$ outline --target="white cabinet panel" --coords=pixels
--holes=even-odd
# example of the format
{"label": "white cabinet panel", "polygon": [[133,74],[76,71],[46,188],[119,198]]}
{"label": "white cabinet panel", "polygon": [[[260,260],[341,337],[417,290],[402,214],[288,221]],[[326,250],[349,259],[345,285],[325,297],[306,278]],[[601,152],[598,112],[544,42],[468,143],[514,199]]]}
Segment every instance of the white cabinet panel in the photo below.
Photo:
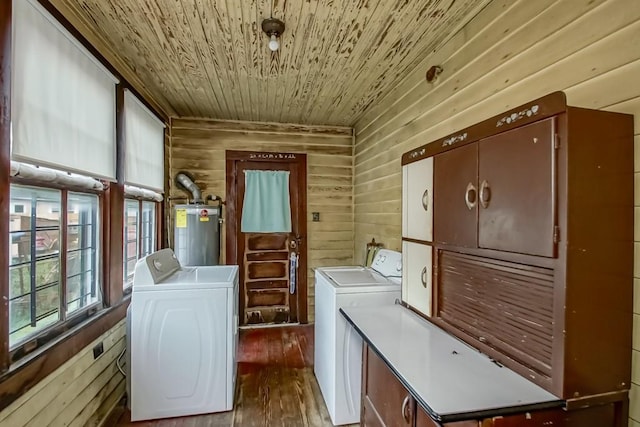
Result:
{"label": "white cabinet panel", "polygon": [[419,240],[432,241],[433,235],[433,157],[431,157],[403,166],[403,227],[402,231],[403,237],[406,237]]}
{"label": "white cabinet panel", "polygon": [[432,278],[432,246],[403,241],[402,300],[415,309],[427,316],[431,316]]}

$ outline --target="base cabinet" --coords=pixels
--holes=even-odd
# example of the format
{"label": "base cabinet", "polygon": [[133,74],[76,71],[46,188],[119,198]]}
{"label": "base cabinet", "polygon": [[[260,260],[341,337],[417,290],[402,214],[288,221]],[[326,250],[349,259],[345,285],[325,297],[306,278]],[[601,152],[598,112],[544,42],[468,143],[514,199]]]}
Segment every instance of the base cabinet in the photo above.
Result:
{"label": "base cabinet", "polygon": [[399,426],[414,427],[415,402],[411,395],[395,376],[385,363],[370,347],[365,345],[363,352],[363,381],[361,418],[363,425],[369,427]]}
{"label": "base cabinet", "polygon": [[475,420],[472,420],[453,422],[443,424],[439,424],[432,420],[432,419],[422,408],[418,406],[416,410],[416,422],[415,427],[438,427],[442,426],[449,427],[480,427],[483,425],[481,423]]}
{"label": "base cabinet", "polygon": [[625,427],[627,423],[627,405],[624,401],[610,402],[569,411],[562,408],[550,409],[487,417],[480,417],[476,419],[439,423],[433,420],[404,386],[385,362],[370,346],[364,345],[363,354],[362,426],[371,427],[498,427]]}

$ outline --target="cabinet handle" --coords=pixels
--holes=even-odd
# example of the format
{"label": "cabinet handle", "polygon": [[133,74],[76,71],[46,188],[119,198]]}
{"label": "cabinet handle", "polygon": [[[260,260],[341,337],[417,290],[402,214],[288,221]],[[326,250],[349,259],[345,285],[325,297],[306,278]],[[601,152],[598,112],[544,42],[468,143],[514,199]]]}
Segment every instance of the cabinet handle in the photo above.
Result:
{"label": "cabinet handle", "polygon": [[428,211],[429,203],[429,189],[426,189],[423,194],[422,197],[422,205],[424,210],[427,211]]}
{"label": "cabinet handle", "polygon": [[477,202],[476,192],[476,188],[471,182],[467,185],[465,195],[465,203],[469,210],[471,210],[475,207]]}
{"label": "cabinet handle", "polygon": [[486,209],[489,205],[489,204],[491,197],[491,192],[490,187],[488,181],[484,180],[483,180],[480,186],[480,192],[479,197],[481,206]]}
{"label": "cabinet handle", "polygon": [[410,395],[407,395],[403,401],[401,410],[402,412],[402,417],[407,424],[411,422],[411,416],[409,404],[410,400]]}
{"label": "cabinet handle", "polygon": [[421,281],[424,288],[426,289],[427,285],[426,275],[427,271],[427,267],[426,266],[422,269],[421,276]]}

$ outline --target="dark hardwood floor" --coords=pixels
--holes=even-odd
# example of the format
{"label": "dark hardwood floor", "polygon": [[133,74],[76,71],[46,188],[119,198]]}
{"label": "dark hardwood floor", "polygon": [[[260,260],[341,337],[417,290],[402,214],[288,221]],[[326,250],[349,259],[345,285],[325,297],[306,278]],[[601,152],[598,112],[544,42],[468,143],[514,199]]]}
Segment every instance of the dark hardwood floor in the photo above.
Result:
{"label": "dark hardwood floor", "polygon": [[301,426],[332,426],[328,413],[313,372],[313,325],[301,325],[240,330],[238,368],[234,410],[229,412],[131,423],[129,411],[119,406],[111,415],[106,425],[122,427],[175,427],[272,426],[294,427]]}

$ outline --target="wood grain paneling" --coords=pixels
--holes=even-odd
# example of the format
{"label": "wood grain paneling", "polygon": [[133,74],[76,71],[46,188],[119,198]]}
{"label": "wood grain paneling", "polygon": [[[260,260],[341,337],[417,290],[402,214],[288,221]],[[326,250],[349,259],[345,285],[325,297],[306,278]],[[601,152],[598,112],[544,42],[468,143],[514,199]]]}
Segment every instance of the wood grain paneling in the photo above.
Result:
{"label": "wood grain paneling", "polygon": [[[415,67],[425,54],[440,46],[485,6],[490,0],[351,1],[346,3],[329,0],[288,1],[284,0],[215,1],[195,0],[141,2],[137,0],[51,0],[52,4],[146,97],[158,104],[168,115],[258,121],[297,123],[349,125],[380,97],[387,93]],[[286,28],[280,39],[281,49],[273,54],[267,47],[268,37],[261,31],[261,21],[271,15],[285,22]]]}
{"label": "wood grain paneling", "polygon": [[[125,383],[124,378],[117,369],[115,361],[125,345],[125,321],[123,320],[96,340],[82,350],[26,393],[21,396],[0,413],[0,424],[14,427],[29,426],[61,425],[78,426],[99,425],[106,417],[124,393]],[[103,343],[104,353],[95,360],[93,354],[93,347],[101,342]]]}
{"label": "wood grain paneling", "polygon": [[[531,2],[521,1],[493,1],[444,45],[425,56],[423,62],[386,96],[371,106],[355,124],[354,181],[355,249],[374,238],[395,249],[400,249],[400,228],[398,220],[401,208],[400,156],[404,152],[499,113],[507,109],[557,90],[564,90],[570,105],[636,114],[636,142],[640,133],[640,85],[637,77],[640,70],[640,3],[633,0],[578,0],[574,1],[550,0]],[[640,422],[640,384],[635,376],[631,388],[631,424]],[[422,73],[426,64],[441,64],[444,70],[434,84],[426,84]],[[640,206],[640,174],[636,173],[636,206]],[[362,262],[364,253],[356,249],[354,262]],[[640,235],[640,215],[636,215],[636,236]],[[387,202],[378,203],[380,190],[385,193]],[[636,149],[636,171],[640,171],[640,157]],[[639,324],[635,326],[635,337],[640,336]],[[636,264],[640,265],[640,252],[636,251]],[[635,372],[639,369],[637,356],[634,362]],[[636,306],[640,303],[640,295],[635,294]],[[638,350],[640,340],[636,340],[633,347]]]}
{"label": "wood grain paneling", "polygon": [[[307,185],[308,285],[308,299],[309,321],[313,322],[314,306],[313,268],[330,265],[347,265],[353,263],[352,150],[353,141],[351,128],[328,126],[315,126],[212,120],[187,118],[181,119],[172,119],[170,132],[168,176],[170,184],[169,193],[171,204],[182,203],[186,193],[176,187],[173,179],[178,172],[187,171],[192,174],[204,195],[213,194],[225,196],[225,150],[238,150],[307,153]],[[312,212],[320,212],[320,222],[312,222]],[[226,237],[223,232],[222,249]],[[168,224],[172,224],[171,212]]]}

